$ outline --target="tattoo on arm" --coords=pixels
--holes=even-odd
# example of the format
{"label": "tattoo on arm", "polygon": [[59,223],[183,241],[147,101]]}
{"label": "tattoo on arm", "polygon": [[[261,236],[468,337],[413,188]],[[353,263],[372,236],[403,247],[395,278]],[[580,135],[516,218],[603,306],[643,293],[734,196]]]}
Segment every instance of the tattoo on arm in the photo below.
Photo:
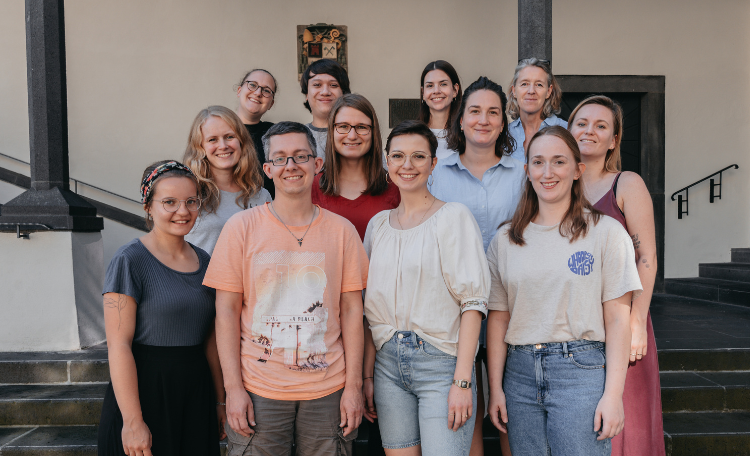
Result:
{"label": "tattoo on arm", "polygon": [[124,309],[127,303],[127,299],[125,295],[119,294],[115,294],[116,298],[107,297],[104,301],[104,306],[108,308],[116,309],[118,312],[118,330],[120,329],[121,321],[121,310]]}
{"label": "tattoo on arm", "polygon": [[648,264],[646,259],[644,257],[642,260],[643,265],[644,263],[646,267],[646,268],[650,268],[650,265]]}
{"label": "tattoo on arm", "polygon": [[636,235],[631,236],[632,242],[633,240],[634,249],[637,250],[639,249],[640,245],[639,235],[638,234],[634,234]]}

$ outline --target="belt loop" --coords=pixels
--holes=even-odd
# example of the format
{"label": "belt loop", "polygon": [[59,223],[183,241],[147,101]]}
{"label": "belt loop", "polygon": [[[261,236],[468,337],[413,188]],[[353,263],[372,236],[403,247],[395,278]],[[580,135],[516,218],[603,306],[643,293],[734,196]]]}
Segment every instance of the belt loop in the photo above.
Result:
{"label": "belt loop", "polygon": [[564,357],[567,357],[568,355],[568,349],[567,342],[563,342],[562,344],[562,348]]}

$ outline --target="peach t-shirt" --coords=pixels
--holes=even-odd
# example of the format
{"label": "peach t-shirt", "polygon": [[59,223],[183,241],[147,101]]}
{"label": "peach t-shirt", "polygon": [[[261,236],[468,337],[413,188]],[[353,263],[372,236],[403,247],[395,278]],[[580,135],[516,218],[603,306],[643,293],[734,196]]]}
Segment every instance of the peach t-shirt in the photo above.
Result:
{"label": "peach t-shirt", "polygon": [[[323,397],[343,388],[345,381],[345,363],[341,333],[339,304],[341,293],[365,289],[369,262],[357,232],[351,222],[323,208],[310,227],[301,246],[265,204],[236,214],[227,221],[216,244],[203,284],[209,287],[244,294],[241,315],[241,354],[242,376],[245,389],[266,398],[277,400],[310,400]],[[302,235],[308,226],[290,227],[295,234]]]}

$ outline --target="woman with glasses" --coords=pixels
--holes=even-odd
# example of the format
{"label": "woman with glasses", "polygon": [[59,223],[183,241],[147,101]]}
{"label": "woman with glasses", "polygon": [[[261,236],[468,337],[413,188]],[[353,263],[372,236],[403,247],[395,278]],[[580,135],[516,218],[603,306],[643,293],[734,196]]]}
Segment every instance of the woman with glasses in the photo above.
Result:
{"label": "woman with glasses", "polygon": [[383,163],[382,143],[378,120],[374,109],[366,98],[358,94],[346,94],[336,101],[329,116],[327,139],[325,150],[326,161],[322,172],[317,176],[312,189],[312,202],[348,219],[355,227],[363,240],[368,221],[378,212],[396,207],[400,200],[398,189],[394,184],[387,181]]}
{"label": "woman with glasses", "polygon": [[274,123],[261,120],[262,116],[273,106],[278,85],[275,77],[268,71],[264,69],[253,69],[244,76],[236,88],[239,101],[237,114],[246,128],[252,139],[258,157],[259,171],[263,179],[263,186],[273,198],[274,192],[273,181],[262,172],[262,165],[265,161],[265,157],[262,144],[262,137]]}
{"label": "woman with glasses", "polygon": [[545,127],[557,125],[567,128],[567,122],[555,116],[560,112],[562,91],[557,81],[552,73],[549,61],[530,58],[519,61],[510,85],[508,100],[507,114],[512,120],[509,126],[509,131],[515,142],[515,149],[512,153],[513,158],[525,163],[525,150],[530,140],[536,132]]}
{"label": "woman with glasses", "polygon": [[[485,77],[480,77],[465,90],[460,109],[454,119],[449,136],[449,147],[457,153],[439,162],[433,174],[433,180],[430,190],[438,198],[445,201],[460,202],[469,208],[479,226],[485,251],[500,224],[511,218],[519,202],[525,179],[523,164],[510,156],[513,149],[513,140],[507,129],[506,98],[501,86]],[[481,367],[483,361],[486,365],[486,328],[484,324],[480,336],[480,348],[476,362],[479,396],[478,417],[484,418],[484,397],[481,385],[482,372]],[[476,426],[472,455],[483,455],[483,444],[481,426]],[[506,435],[501,433],[501,444],[505,453],[509,453]]]}
{"label": "woman with glasses", "polygon": [[202,285],[210,258],[205,251],[185,241],[186,234],[191,230],[201,207],[196,178],[187,166],[175,161],[161,161],[153,164],[144,171],[141,184],[141,196],[150,232],[120,248],[107,268],[103,293],[103,303],[111,381],[105,394],[98,432],[98,455],[218,456],[226,414],[223,404],[225,396],[214,331],[215,307],[215,291]]}
{"label": "woman with glasses", "polygon": [[194,173],[198,181],[198,189],[202,202],[201,211],[193,229],[188,235],[186,239],[211,254],[222,229],[227,220],[236,213],[272,200],[268,191],[262,187],[262,180],[258,158],[255,152],[252,140],[239,117],[229,109],[221,106],[211,106],[200,111],[192,124],[183,160]]}
{"label": "woman with glasses", "polygon": [[[399,189],[401,201],[397,208],[378,213],[369,223],[364,242],[370,261],[364,311],[372,332],[372,339],[366,339],[364,370],[365,385],[374,379],[374,398],[383,444],[387,455],[466,456],[470,450],[475,421],[476,399],[474,360],[477,351],[481,320],[486,316],[490,279],[480,231],[469,210],[463,204],[441,201],[429,192],[427,183],[436,164],[437,139],[425,123],[415,120],[403,122],[393,129],[386,144],[389,177]],[[372,401],[365,387],[368,406]]]}
{"label": "woman with glasses", "polygon": [[428,64],[422,71],[420,89],[422,102],[420,108],[419,119],[427,124],[438,139],[437,159],[441,160],[456,152],[448,148],[447,140],[448,132],[453,121],[458,115],[462,100],[461,86],[458,74],[451,64],[443,60],[437,60]]}

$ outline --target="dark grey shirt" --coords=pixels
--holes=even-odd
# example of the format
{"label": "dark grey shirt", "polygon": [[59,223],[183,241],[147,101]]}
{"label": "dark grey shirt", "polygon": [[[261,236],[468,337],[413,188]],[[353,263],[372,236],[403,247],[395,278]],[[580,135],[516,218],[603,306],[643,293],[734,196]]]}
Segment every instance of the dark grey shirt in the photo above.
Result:
{"label": "dark grey shirt", "polygon": [[188,273],[179,272],[165,266],[141,243],[138,238],[119,248],[108,267],[106,273],[103,293],[113,292],[133,297],[137,304],[135,332],[133,342],[146,345],[165,346],[188,346],[202,344],[211,332],[215,317],[215,290],[202,285],[210,258],[206,252],[195,246],[191,245],[199,257],[200,265],[197,271]]}

